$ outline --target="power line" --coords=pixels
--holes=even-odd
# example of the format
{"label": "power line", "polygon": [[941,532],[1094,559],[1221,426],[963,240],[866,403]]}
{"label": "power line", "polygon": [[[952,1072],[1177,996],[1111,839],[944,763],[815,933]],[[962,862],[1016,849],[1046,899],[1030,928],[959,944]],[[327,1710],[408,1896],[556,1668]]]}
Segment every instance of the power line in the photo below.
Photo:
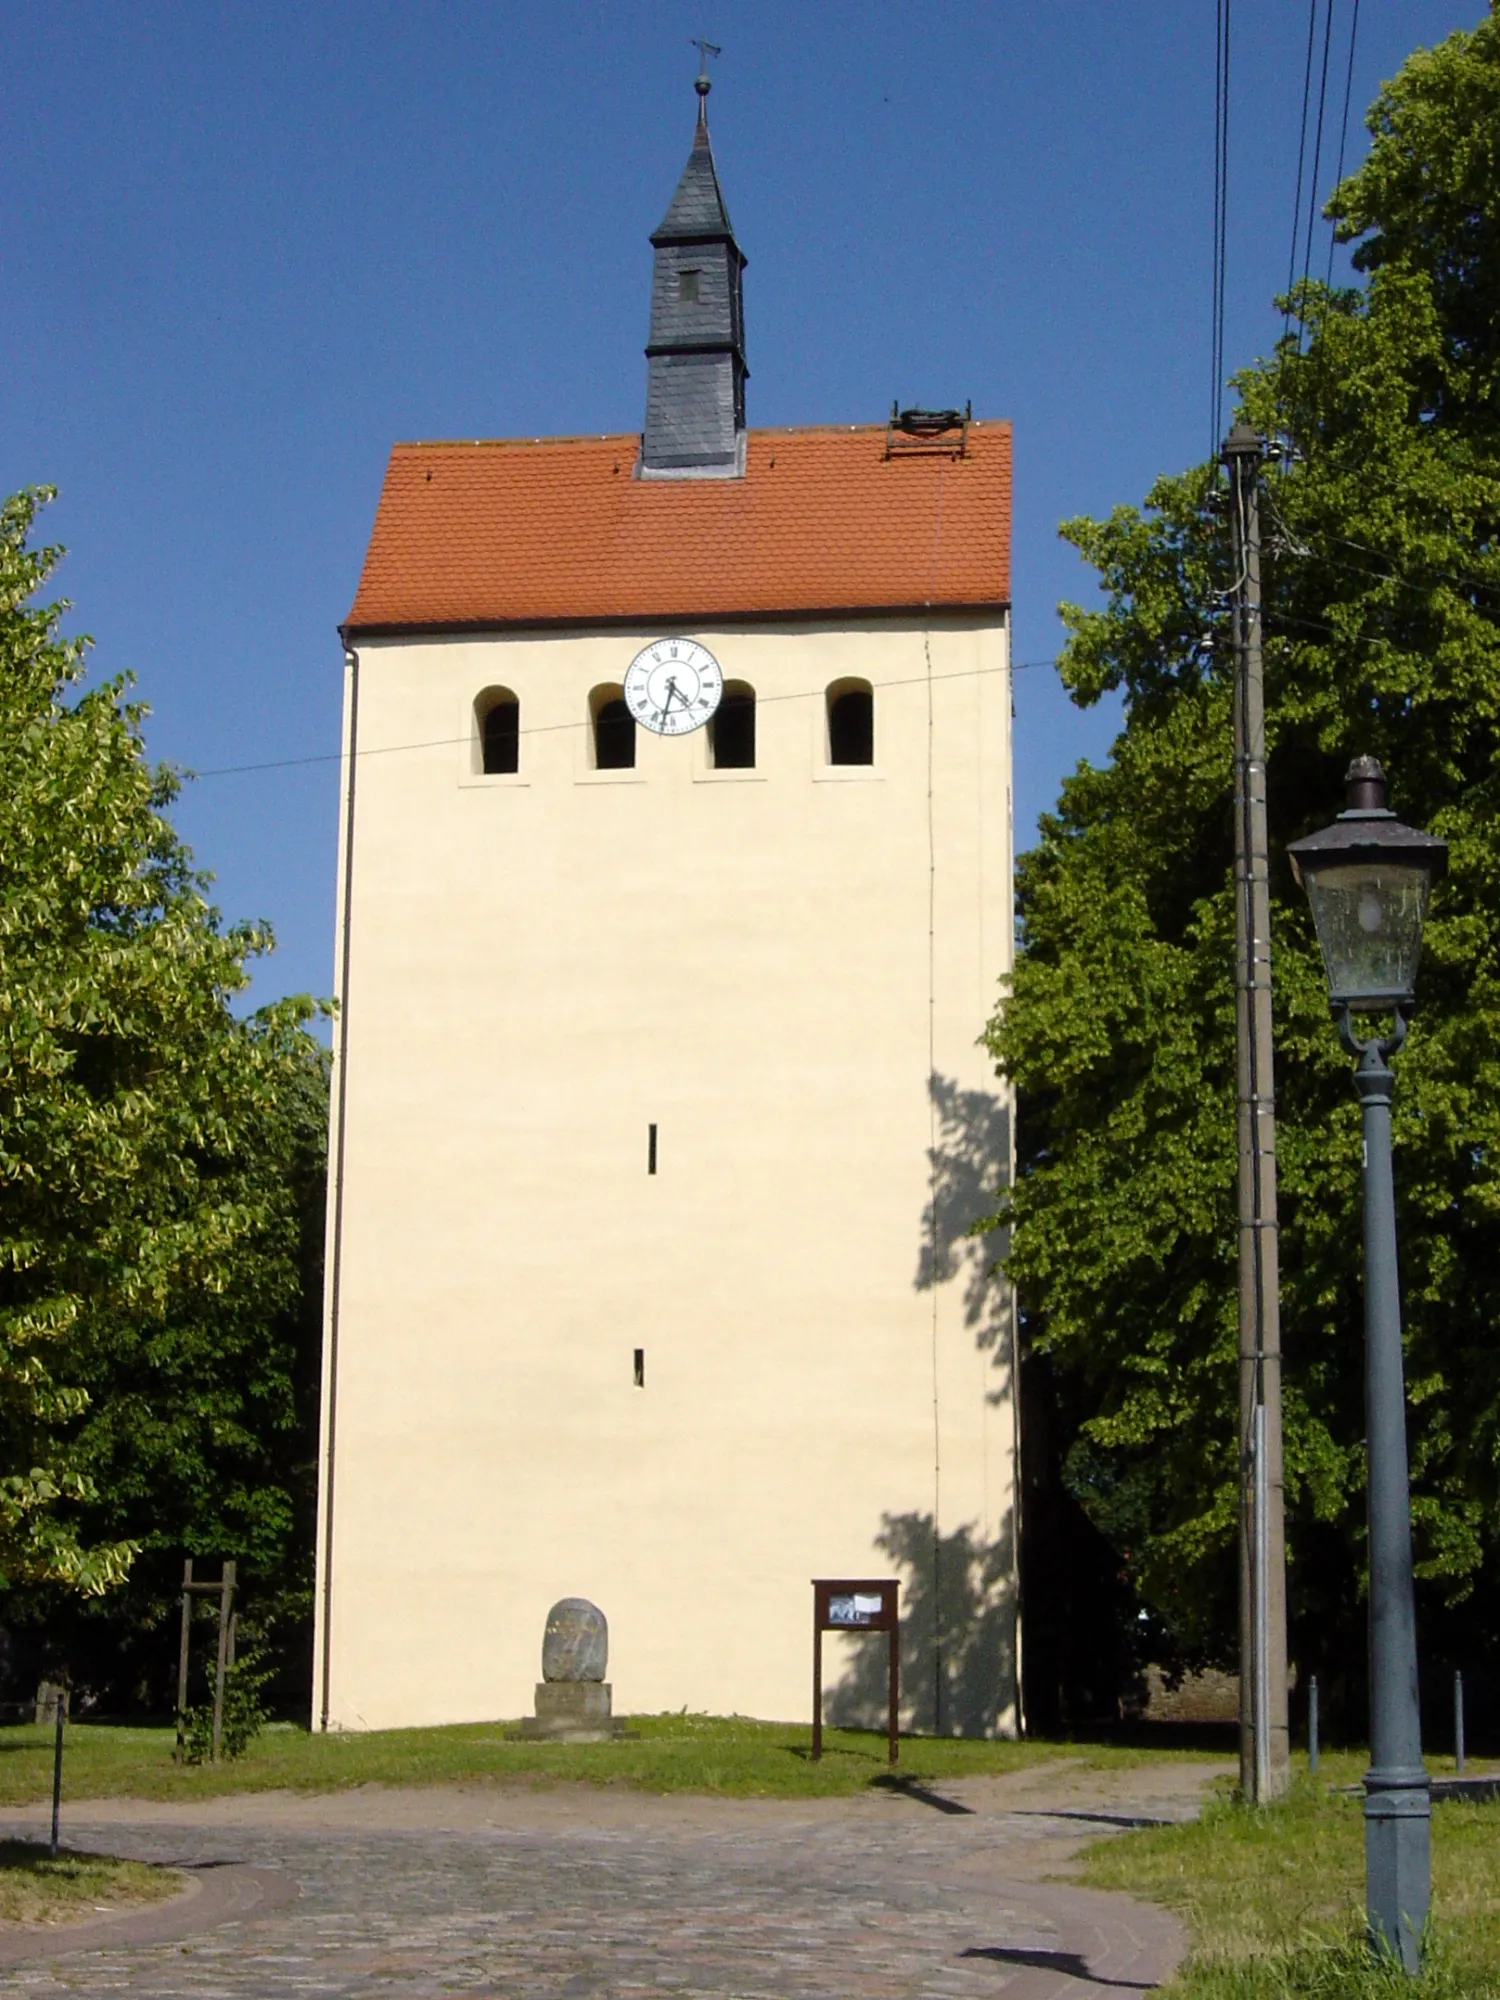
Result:
{"label": "power line", "polygon": [[[1342,561],[1326,552],[1329,543],[1389,561],[1383,551],[1348,537],[1310,538],[1319,547],[1318,560],[1347,573],[1416,590],[1426,588],[1417,577],[1394,570],[1379,571]],[[198,780],[343,763],[344,752],[338,751],[197,770],[184,766],[178,775]],[[1267,604],[1264,615],[1271,622],[1334,638],[1344,645],[1390,648],[1396,641],[1340,634],[1328,621],[1308,619]],[[365,748],[356,753],[360,759],[435,749],[458,748],[471,740],[468,734]],[[933,676],[935,680],[967,679],[1057,666],[1055,656]],[[1500,609],[1500,582],[1427,565],[1429,576],[1463,589],[1493,593]],[[760,705],[821,698],[826,690],[822,687],[757,698]],[[587,728],[586,720],[523,728],[518,734],[533,737]],[[926,684],[926,675],[873,683],[876,690]],[[1310,556],[1309,538],[1298,536]]]}
{"label": "power line", "polygon": [[[343,763],[346,753],[338,751],[262,761],[197,771],[187,767],[180,769],[178,775],[199,780],[303,767]],[[467,735],[368,747],[355,753],[359,759],[425,750],[460,747],[472,739]],[[979,678],[999,673],[1011,673],[1056,665],[1055,658],[1008,663],[1002,666],[968,669],[930,677],[936,681]],[[537,725],[517,731],[519,735],[532,737],[584,729],[590,725],[584,720],[546,725]],[[821,686],[814,689],[756,698],[758,707],[782,702],[823,698],[827,690]],[[872,683],[872,691],[927,684],[926,674]]]}
{"label": "power line", "polygon": [[[1314,560],[1331,568],[1383,584],[1394,584],[1417,592],[1431,588],[1412,575],[1392,569],[1378,571],[1342,560],[1328,553],[1328,545],[1349,548],[1389,561],[1382,551],[1344,537],[1333,536],[1325,539],[1290,537],[1293,545],[1283,552],[1293,559]],[[1344,644],[1390,647],[1400,645],[1395,639],[1363,639],[1342,634],[1329,622],[1304,618],[1268,604],[1266,615],[1278,622],[1328,634]],[[1428,573],[1436,580],[1445,581],[1467,591],[1486,591],[1494,594],[1497,603],[1492,607],[1477,606],[1483,616],[1500,614],[1500,582],[1448,571],[1432,566]],[[1272,504],[1277,523],[1285,535],[1289,532]]]}
{"label": "power line", "polygon": [[[1489,582],[1476,578],[1467,578],[1439,570],[1431,570],[1428,581],[1394,569],[1379,571],[1342,560],[1329,554],[1324,546],[1317,550],[1316,560],[1328,567],[1347,574],[1363,577],[1378,583],[1395,584],[1403,588],[1420,592],[1429,592],[1437,582],[1445,581],[1467,591],[1488,591],[1496,597],[1496,604],[1478,608],[1500,613],[1500,582]],[[1295,557],[1300,551],[1293,549],[1283,552]],[[1334,538],[1337,545],[1348,546],[1341,538]],[[1302,551],[1310,555],[1314,552],[1309,547]]]}
{"label": "power line", "polygon": [[[1299,533],[1289,527],[1274,499],[1267,497],[1275,524],[1285,542],[1283,553],[1293,556],[1310,556],[1315,549],[1320,551],[1319,559],[1330,567],[1383,583],[1395,582],[1411,589],[1422,590],[1431,588],[1409,570],[1402,570],[1387,552],[1348,537]],[[1500,601],[1500,577],[1491,578],[1451,571],[1438,565],[1424,563],[1419,565],[1431,580],[1448,582],[1461,590],[1490,594]],[[1342,547],[1373,557],[1390,566],[1380,571],[1342,561],[1328,553],[1329,547]]]}
{"label": "power line", "polygon": [[1312,243],[1318,205],[1318,191],[1331,43],[1333,0],[1326,0],[1319,95],[1311,173],[1309,179],[1309,199],[1306,237],[1304,249],[1303,285],[1305,291],[1309,280]]}
{"label": "power line", "polygon": [[[1435,565],[1423,564],[1431,575],[1466,589],[1476,589],[1500,594],[1500,580],[1492,578],[1488,579],[1451,571]],[[1346,537],[1334,536],[1327,538],[1336,545],[1351,548],[1386,561],[1392,560],[1380,549]]]}
{"label": "power line", "polygon": [[[1344,634],[1327,621],[1312,619],[1268,607],[1265,614],[1268,624],[1295,627],[1302,631],[1319,634],[1344,648],[1389,654],[1394,653],[1426,656],[1422,650],[1402,643],[1399,639],[1378,637],[1372,634]],[[1294,639],[1296,634],[1288,633],[1282,636]]]}
{"label": "power line", "polygon": [[[1315,40],[1317,0],[1310,0],[1296,180],[1293,208],[1293,220],[1285,305],[1283,317],[1283,340],[1289,332],[1292,294],[1296,279],[1298,245],[1300,241],[1300,225],[1313,55]],[[1299,320],[1298,346],[1301,347],[1301,328]]]}
{"label": "power line", "polygon": [[[1417,591],[1428,587],[1417,576],[1393,568],[1379,571],[1344,561],[1328,553],[1329,546],[1343,547],[1387,562],[1391,560],[1382,549],[1345,537],[1308,537],[1298,534],[1294,538],[1309,556],[1317,549],[1317,559],[1332,568],[1380,583],[1392,583]],[[180,775],[198,780],[342,763],[344,752],[336,751],[201,770],[183,769]],[[1390,647],[1395,641],[1357,638],[1341,634],[1327,621],[1309,620],[1267,604],[1265,615],[1274,622],[1333,637],[1343,644]],[[1430,577],[1464,590],[1491,593],[1500,609],[1500,581],[1451,571],[1434,565],[1422,565]],[[431,749],[458,748],[471,739],[463,735],[366,748],[356,753],[361,759]],[[1057,666],[1055,656],[933,676],[935,680],[967,679]],[[518,734],[533,737],[586,728],[586,720],[523,728]],[[819,688],[757,698],[760,705],[821,698],[826,690]],[[876,690],[926,684],[925,675],[873,683]],[[1282,552],[1296,558],[1298,549]],[[1278,525],[1290,535],[1277,513]]]}
{"label": "power line", "polygon": [[[1335,188],[1343,182],[1345,153],[1353,83],[1360,0],[1352,0],[1347,67],[1342,112]],[[1331,287],[1334,255],[1337,238],[1336,224],[1331,221],[1326,278],[1325,282]]]}

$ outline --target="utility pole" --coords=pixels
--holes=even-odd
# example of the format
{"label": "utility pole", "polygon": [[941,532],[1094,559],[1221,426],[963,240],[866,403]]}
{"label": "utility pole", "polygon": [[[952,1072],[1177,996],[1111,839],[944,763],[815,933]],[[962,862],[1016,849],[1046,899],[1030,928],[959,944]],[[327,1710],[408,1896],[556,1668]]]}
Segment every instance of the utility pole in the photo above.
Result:
{"label": "utility pole", "polygon": [[1285,1794],[1290,1776],[1287,1694],[1287,1660],[1274,1080],[1259,511],[1262,440],[1250,426],[1238,423],[1225,441],[1235,582],[1232,597],[1235,661],[1234,736],[1238,1201],[1238,1315],[1240,1500],[1240,1775],[1242,1795],[1258,1805]]}

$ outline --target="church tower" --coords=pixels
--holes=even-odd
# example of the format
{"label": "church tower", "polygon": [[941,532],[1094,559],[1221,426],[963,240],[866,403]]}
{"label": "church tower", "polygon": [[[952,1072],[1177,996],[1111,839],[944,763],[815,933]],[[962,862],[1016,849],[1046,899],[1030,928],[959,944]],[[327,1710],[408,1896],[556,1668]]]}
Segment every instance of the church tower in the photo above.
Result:
{"label": "church tower", "polygon": [[735,476],[744,473],[746,375],[742,276],[746,261],[735,240],[715,168],[706,118],[709,78],[698,77],[699,114],[689,159],[665,217],[651,238],[654,254],[648,359],[647,410],[640,465],[642,476]]}
{"label": "church tower", "polygon": [[[695,1710],[808,1720],[812,1577],[900,1579],[904,1718],[913,1728],[981,1734],[1016,1730],[1015,1372],[1009,1299],[971,1225],[994,1209],[1010,1169],[1010,1096],[977,1043],[1011,965],[1010,426],[945,411],[865,424],[746,429],[741,256],[714,167],[701,95],[688,166],[654,236],[645,433],[395,444],[347,625],[313,1726],[354,1729],[520,1717],[530,1710],[547,1610],[562,1596],[588,1596],[607,1613],[616,1713]],[[824,1667],[829,1720],[883,1716],[880,1647],[830,1641]]]}

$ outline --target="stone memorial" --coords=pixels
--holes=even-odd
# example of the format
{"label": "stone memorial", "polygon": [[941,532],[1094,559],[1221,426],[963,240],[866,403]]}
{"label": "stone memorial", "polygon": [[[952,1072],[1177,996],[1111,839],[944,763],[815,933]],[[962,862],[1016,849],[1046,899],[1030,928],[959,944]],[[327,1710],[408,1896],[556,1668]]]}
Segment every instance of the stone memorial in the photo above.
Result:
{"label": "stone memorial", "polygon": [[55,1728],[59,1701],[62,1706],[65,1721],[69,1718],[70,1712],[69,1690],[66,1684],[44,1679],[38,1685],[35,1707],[35,1724],[39,1727]]}
{"label": "stone memorial", "polygon": [[526,1738],[578,1742],[609,1740],[623,1733],[621,1724],[612,1718],[612,1689],[604,1679],[608,1658],[608,1626],[604,1613],[587,1599],[572,1597],[559,1600],[548,1614],[543,1643],[542,1665],[543,1679],[535,1688],[535,1716],[523,1719],[521,1730]]}

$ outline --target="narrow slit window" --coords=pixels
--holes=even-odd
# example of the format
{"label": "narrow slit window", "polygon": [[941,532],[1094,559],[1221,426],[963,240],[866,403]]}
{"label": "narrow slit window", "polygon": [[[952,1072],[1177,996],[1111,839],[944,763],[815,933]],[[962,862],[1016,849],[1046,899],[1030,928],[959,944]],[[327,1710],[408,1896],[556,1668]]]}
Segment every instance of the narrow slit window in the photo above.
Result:
{"label": "narrow slit window", "polygon": [[636,762],[636,724],[618,686],[595,689],[590,702],[592,725],[594,767],[601,770],[634,769]]}
{"label": "narrow slit window", "polygon": [[829,762],[834,765],[868,766],[874,763],[873,691],[867,681],[836,682],[828,691],[827,708]]}
{"label": "narrow slit window", "polygon": [[633,1355],[633,1367],[634,1385],[639,1388],[643,1388],[645,1384],[645,1352],[643,1348],[635,1348]]}
{"label": "narrow slit window", "polygon": [[727,683],[719,707],[708,725],[711,761],[714,769],[754,769],[756,764],[756,701],[754,690],[744,683]]}
{"label": "narrow slit window", "polygon": [[657,1171],[658,1147],[658,1128],[654,1122],[648,1125],[648,1163],[647,1167],[648,1175],[655,1175]]}
{"label": "narrow slit window", "polygon": [[516,774],[519,768],[519,704],[515,695],[506,689],[489,689],[476,701],[481,769],[485,775]]}

